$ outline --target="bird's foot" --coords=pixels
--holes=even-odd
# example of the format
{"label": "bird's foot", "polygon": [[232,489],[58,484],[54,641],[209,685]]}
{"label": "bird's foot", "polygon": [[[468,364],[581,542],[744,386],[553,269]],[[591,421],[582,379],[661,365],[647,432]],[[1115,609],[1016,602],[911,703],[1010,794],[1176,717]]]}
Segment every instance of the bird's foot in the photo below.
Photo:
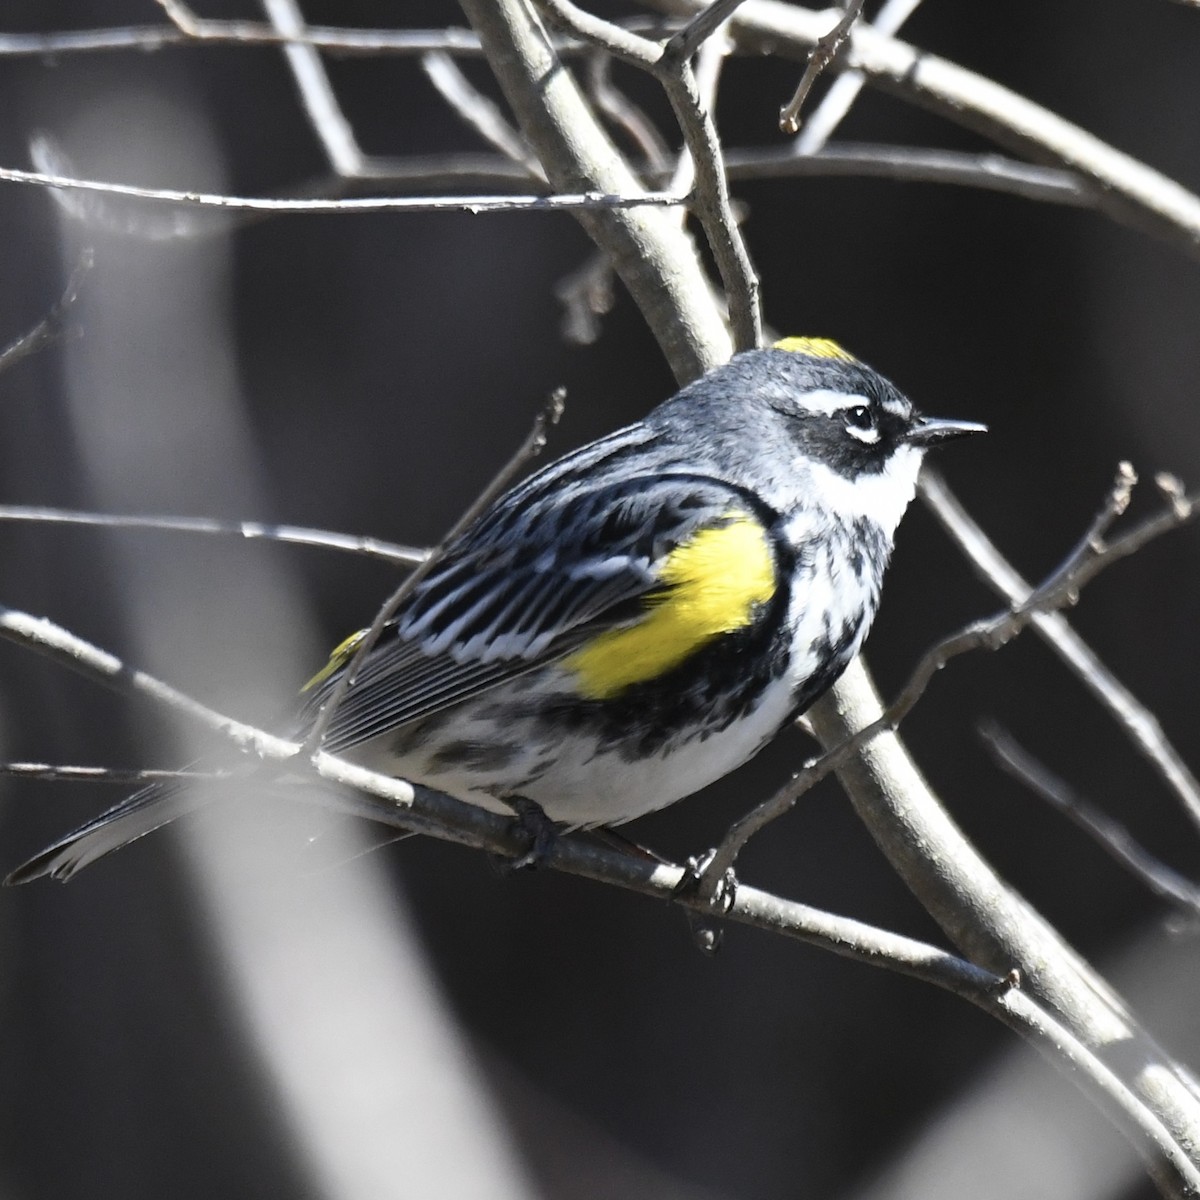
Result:
{"label": "bird's foot", "polygon": [[[710,879],[710,870],[716,851],[711,850],[703,855],[690,857],[685,864],[683,874],[673,890],[673,898],[685,901],[700,899],[706,901],[707,911],[720,914],[729,912],[736,899],[737,879],[732,866]],[[711,955],[719,951],[723,938],[723,931],[706,921],[703,913],[689,907],[685,911],[693,942],[703,953]]]}
{"label": "bird's foot", "polygon": [[518,856],[505,862],[505,868],[510,871],[534,869],[544,864],[558,837],[557,828],[538,803],[523,797],[507,797],[504,802],[511,807],[516,815],[515,827],[529,843],[528,849]]}

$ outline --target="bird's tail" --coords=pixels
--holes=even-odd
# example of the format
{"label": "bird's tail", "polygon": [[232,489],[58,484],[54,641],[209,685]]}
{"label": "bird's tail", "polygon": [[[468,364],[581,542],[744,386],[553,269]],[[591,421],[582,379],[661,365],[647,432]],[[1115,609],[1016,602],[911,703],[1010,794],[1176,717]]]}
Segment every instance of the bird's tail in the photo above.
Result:
{"label": "bird's tail", "polygon": [[172,781],[152,784],[136,792],[54,843],[14,870],[4,880],[5,885],[18,885],[45,876],[65,882],[83,867],[199,807],[212,798],[209,789]]}

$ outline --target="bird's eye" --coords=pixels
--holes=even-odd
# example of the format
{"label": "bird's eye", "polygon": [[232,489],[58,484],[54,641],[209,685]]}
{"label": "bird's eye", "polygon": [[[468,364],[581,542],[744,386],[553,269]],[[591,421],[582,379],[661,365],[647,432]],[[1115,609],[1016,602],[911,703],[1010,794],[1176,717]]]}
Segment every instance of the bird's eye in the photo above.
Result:
{"label": "bird's eye", "polygon": [[858,440],[868,443],[875,443],[879,437],[879,430],[876,423],[876,416],[873,410],[868,405],[858,405],[845,410],[844,419],[847,432]]}

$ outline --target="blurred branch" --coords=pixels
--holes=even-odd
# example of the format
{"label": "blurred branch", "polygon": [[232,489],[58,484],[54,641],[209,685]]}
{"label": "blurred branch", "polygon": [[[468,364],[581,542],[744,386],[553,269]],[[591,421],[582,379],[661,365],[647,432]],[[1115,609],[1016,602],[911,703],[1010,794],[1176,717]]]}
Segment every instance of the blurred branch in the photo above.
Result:
{"label": "blurred branch", "polygon": [[[1164,733],[1156,717],[1110,671],[1060,613],[1039,613],[1034,616],[1034,629],[1109,712],[1182,803],[1189,816],[1200,828],[1200,784]],[[1032,589],[1002,555],[948,489],[940,475],[931,470],[921,474],[920,491],[922,497],[984,581],[1015,605],[1024,602]]]}
{"label": "blurred branch", "polygon": [[[947,990],[986,1011],[1025,1038],[1056,1067],[1069,1067],[1074,1081],[1129,1137],[1170,1196],[1200,1191],[1200,1172],[1157,1118],[1081,1040],[1023,990],[1016,970],[1000,977],[933,946],[742,885],[726,904],[714,907],[698,895],[681,893],[684,869],[564,835],[548,848],[546,862],[549,867],[677,904],[710,917],[720,917],[793,938],[865,964],[886,968]],[[310,761],[317,776],[357,792],[342,801],[349,810],[384,825],[490,851],[511,858],[524,852],[524,836],[514,821],[422,787],[366,770],[329,753],[317,752]],[[43,618],[0,607],[0,636],[48,654],[95,680],[150,699],[192,719],[266,761],[287,763],[289,774],[299,769],[302,747],[225,716]]]}
{"label": "blurred branch", "polygon": [[[629,192],[638,188],[636,176],[602,130],[571,74],[564,69],[544,28],[526,7],[504,0],[460,0],[469,20],[480,34],[496,77],[530,145],[534,148],[556,189],[586,179],[589,185]],[[732,342],[711,295],[711,289],[688,233],[663,213],[649,209],[580,212],[579,220],[634,296],[678,379],[685,382],[729,357]]]}
{"label": "blurred branch", "polygon": [[1192,917],[1200,916],[1200,887],[1169,867],[1139,844],[1124,826],[1084,799],[1064,781],[1022,747],[1010,733],[991,720],[979,726],[979,734],[998,765],[1073,822],[1156,895],[1188,913]]}
{"label": "blurred branch", "polygon": [[[1168,177],[1116,149],[1045,108],[980,75],[865,26],[852,29],[849,42],[835,65],[860,72],[873,84],[922,105],[953,121],[1028,155],[1072,170],[1110,192],[1104,210],[1124,222],[1151,231],[1192,256],[1200,256],[1200,198]],[[828,32],[828,14],[770,0],[746,0],[730,18],[730,36],[741,49],[804,60],[812,46]],[[647,0],[653,7],[681,17],[702,9],[704,0]]]}
{"label": "blurred branch", "polygon": [[421,57],[421,66],[427,77],[449,107],[490,145],[510,160],[523,168],[525,176],[543,184],[547,183],[544,171],[496,105],[473,86],[450,55],[443,51],[435,51]]}
{"label": "blurred branch", "polygon": [[[147,25],[46,33],[0,33],[0,57],[28,57],[133,50],[150,53],[161,49],[207,45],[274,48],[294,44],[307,45],[340,56],[418,56],[442,50],[460,57],[482,57],[481,39],[469,29],[450,26],[434,29],[357,29],[308,24],[301,35],[289,36],[264,23],[192,18],[188,31],[175,24]],[[584,53],[589,48],[577,39],[554,38],[555,51],[566,55]],[[669,21],[635,18],[622,23],[630,29],[661,29]]]}
{"label": "blurred branch", "polygon": [[68,280],[63,293],[43,318],[32,328],[12,342],[0,352],[0,374],[63,336],[66,315],[75,302],[84,278],[93,266],[93,251],[87,247],[82,253]]}
{"label": "blurred branch", "polygon": [[570,0],[536,0],[539,8],[564,29],[653,76],[661,84],[671,104],[693,164],[695,175],[692,209],[703,228],[727,294],[736,350],[757,347],[761,340],[761,318],[758,281],[732,211],[720,142],[710,114],[702,103],[689,55],[698,47],[701,33],[708,38],[721,22],[709,20],[715,9],[722,15],[738,6],[721,0],[707,9],[682,33],[688,35],[683,42],[672,38],[663,46],[581,10]]}
{"label": "blurred branch", "polygon": [[935,149],[847,142],[830,145],[811,155],[798,155],[789,149],[751,148],[726,151],[727,172],[732,179],[771,179],[840,176],[884,178],[898,181],[952,184],[1008,193],[1030,199],[1083,207],[1104,209],[1103,193],[1072,172],[1057,168],[1028,164],[996,154],[978,154]]}
{"label": "blurred branch", "polygon": [[[299,40],[306,34],[306,23],[295,0],[261,0],[272,28],[286,40],[283,51],[306,113],[332,168],[340,177],[353,178],[360,173],[365,157],[336,97],[318,50],[312,45]],[[157,0],[184,33],[194,36],[197,20],[179,0]]]}
{"label": "blurred branch", "polygon": [[176,532],[237,537],[248,540],[262,540],[304,545],[353,553],[405,566],[416,566],[426,559],[428,551],[382,540],[296,526],[200,517],[110,514],[34,506],[0,505],[0,522],[23,522]]}
{"label": "blurred branch", "polygon": [[150,783],[164,781],[217,781],[230,777],[227,771],[200,771],[141,768],[133,769],[24,762],[0,763],[0,776],[56,782],[79,782],[112,784],[140,787]]}
{"label": "blurred branch", "polygon": [[613,82],[611,75],[612,56],[602,51],[594,50],[586,58],[586,76],[589,95],[598,110],[614,124],[624,131],[637,146],[646,164],[644,174],[662,181],[668,179],[672,168],[670,151],[651,121]]}

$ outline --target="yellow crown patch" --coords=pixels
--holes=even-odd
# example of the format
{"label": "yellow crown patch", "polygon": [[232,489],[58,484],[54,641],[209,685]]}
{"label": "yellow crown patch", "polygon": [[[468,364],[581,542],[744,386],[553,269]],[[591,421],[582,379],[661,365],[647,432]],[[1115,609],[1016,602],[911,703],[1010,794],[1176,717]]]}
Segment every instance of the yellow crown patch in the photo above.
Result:
{"label": "yellow crown patch", "polygon": [[772,348],[822,358],[853,362],[858,361],[838,343],[832,339],[805,337],[787,337],[774,343]]}

